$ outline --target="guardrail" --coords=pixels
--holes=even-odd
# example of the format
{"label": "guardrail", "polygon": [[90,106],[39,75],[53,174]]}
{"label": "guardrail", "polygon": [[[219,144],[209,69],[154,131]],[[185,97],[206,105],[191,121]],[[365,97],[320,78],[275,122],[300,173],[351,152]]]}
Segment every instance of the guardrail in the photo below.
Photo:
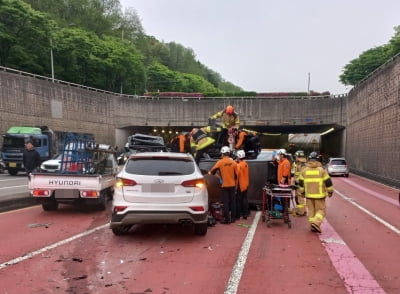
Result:
{"label": "guardrail", "polygon": [[6,67],[0,66],[0,70],[6,72],[24,76],[28,76],[37,79],[68,86],[75,87],[87,90],[101,93],[108,94],[115,96],[131,98],[145,100],[164,100],[169,99],[186,101],[191,100],[204,100],[227,99],[231,100],[242,99],[252,99],[256,100],[275,99],[304,99],[308,100],[313,99],[320,99],[325,98],[329,99],[334,98],[342,98],[347,96],[347,94],[326,95],[314,96],[287,96],[285,97],[281,96],[273,97],[251,96],[242,96],[220,97],[169,97],[147,96],[133,95],[118,93],[91,87],[61,80],[55,79],[51,77],[44,76],[14,69]]}

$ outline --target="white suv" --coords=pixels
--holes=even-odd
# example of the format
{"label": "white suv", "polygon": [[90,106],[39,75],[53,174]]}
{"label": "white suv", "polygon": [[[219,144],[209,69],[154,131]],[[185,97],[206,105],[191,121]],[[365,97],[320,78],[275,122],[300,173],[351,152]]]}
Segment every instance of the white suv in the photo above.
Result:
{"label": "white suv", "polygon": [[208,194],[205,180],[199,168],[190,154],[167,152],[145,152],[132,154],[118,175],[114,191],[110,227],[115,235],[122,235],[128,233],[133,224],[168,224],[189,224],[194,226],[194,233],[198,235],[206,235],[208,226]]}

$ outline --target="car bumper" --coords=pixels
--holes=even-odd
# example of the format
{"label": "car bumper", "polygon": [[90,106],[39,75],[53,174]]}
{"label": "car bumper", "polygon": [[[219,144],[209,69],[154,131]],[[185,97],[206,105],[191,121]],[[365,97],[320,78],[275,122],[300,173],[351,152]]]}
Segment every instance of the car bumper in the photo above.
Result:
{"label": "car bumper", "polygon": [[166,212],[154,211],[129,211],[122,214],[117,214],[113,213],[111,217],[110,228],[113,228],[122,225],[145,224],[190,224],[207,223],[208,219],[208,212],[205,212],[197,214],[193,214],[186,211],[170,211]]}

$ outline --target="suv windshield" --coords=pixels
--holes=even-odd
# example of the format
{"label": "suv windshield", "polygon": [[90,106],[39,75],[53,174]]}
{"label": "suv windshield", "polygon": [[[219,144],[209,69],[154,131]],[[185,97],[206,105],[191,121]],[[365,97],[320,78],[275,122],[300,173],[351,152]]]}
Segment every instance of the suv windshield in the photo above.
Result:
{"label": "suv windshield", "polygon": [[141,175],[186,175],[194,173],[194,161],[172,158],[131,158],[128,162],[125,168],[126,173]]}

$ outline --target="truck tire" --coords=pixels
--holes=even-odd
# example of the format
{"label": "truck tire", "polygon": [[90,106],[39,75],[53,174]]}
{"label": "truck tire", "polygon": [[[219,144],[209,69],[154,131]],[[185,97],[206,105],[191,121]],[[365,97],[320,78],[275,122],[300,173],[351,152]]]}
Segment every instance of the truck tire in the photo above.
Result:
{"label": "truck tire", "polygon": [[17,169],[8,169],[9,176],[10,175],[14,176],[17,175],[18,171]]}
{"label": "truck tire", "polygon": [[128,233],[132,226],[130,225],[120,225],[120,226],[112,228],[112,231],[114,235],[119,236],[125,235],[128,234]]}
{"label": "truck tire", "polygon": [[198,223],[200,224],[195,224],[194,227],[194,231],[195,235],[198,235],[202,236],[206,235],[208,227],[208,223]]}
{"label": "truck tire", "polygon": [[101,211],[103,211],[105,210],[107,206],[108,194],[107,190],[104,190],[100,192],[100,197],[98,199],[97,209]]}
{"label": "truck tire", "polygon": [[45,200],[42,204],[42,207],[44,211],[54,211],[58,209],[58,202],[54,199],[47,199],[49,200]]}

